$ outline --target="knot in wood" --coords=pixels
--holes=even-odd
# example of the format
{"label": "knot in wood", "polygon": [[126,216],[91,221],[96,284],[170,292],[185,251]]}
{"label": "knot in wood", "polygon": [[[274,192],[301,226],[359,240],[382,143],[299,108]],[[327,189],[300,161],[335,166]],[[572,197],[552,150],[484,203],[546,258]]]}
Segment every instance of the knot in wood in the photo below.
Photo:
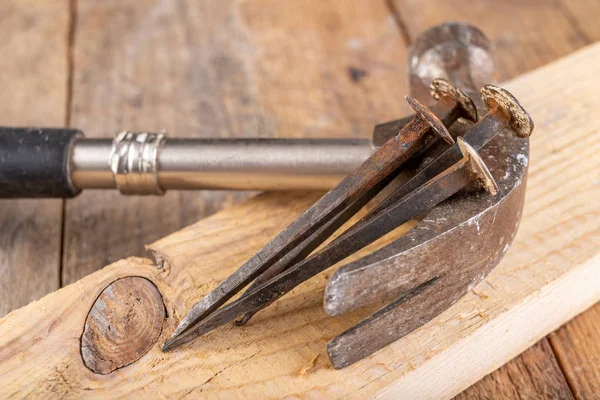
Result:
{"label": "knot in wood", "polygon": [[156,342],[161,332],[165,314],[165,309],[161,294],[153,283],[146,278],[138,277],[126,277],[115,281],[105,288],[95,302],[88,314],[81,340],[81,352],[84,363],[89,369],[98,374],[108,374],[117,369],[135,362],[145,354]]}

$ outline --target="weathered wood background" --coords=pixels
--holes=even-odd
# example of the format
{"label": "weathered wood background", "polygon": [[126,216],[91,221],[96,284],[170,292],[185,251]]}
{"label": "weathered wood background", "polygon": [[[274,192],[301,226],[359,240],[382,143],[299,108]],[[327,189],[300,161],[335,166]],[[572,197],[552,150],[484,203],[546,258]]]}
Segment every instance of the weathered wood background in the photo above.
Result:
{"label": "weathered wood background", "polygon": [[[66,125],[81,128],[91,137],[112,136],[119,130],[166,130],[177,136],[339,136],[367,137],[373,124],[406,113],[402,98],[407,91],[406,72],[407,48],[415,37],[429,26],[446,20],[467,21],[478,25],[494,42],[501,81],[542,65],[600,39],[600,26],[594,21],[600,10],[599,1],[535,0],[481,1],[359,0],[330,1],[314,0],[133,1],[55,0],[0,0],[0,88],[0,122],[5,125]],[[218,210],[245,199],[249,194],[220,192],[169,193],[163,198],[127,198],[114,193],[88,191],[75,200],[0,201],[0,316],[119,259],[145,253],[144,245]],[[461,394],[462,398],[591,398],[600,393],[600,306],[596,306]]]}

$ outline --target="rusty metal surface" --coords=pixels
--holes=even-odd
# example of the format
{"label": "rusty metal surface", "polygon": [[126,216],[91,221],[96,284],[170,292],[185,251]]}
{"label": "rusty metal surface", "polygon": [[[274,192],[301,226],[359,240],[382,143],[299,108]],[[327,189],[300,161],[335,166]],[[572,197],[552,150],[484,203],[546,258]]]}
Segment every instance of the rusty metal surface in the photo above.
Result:
{"label": "rusty metal surface", "polygon": [[479,193],[465,192],[438,206],[412,230],[396,241],[374,253],[339,269],[329,281],[325,293],[324,306],[326,311],[335,315],[385,300],[393,302],[369,318],[332,340],[328,345],[328,352],[335,367],[342,368],[387,345],[424,324],[454,303],[482,280],[500,261],[508,249],[517,231],[524,202],[528,154],[528,140],[516,137],[511,130],[504,130],[479,153],[499,186],[496,196],[485,196]]}
{"label": "rusty metal surface", "polygon": [[[324,308],[329,314],[336,315],[382,301],[391,301],[388,305],[365,320],[328,343],[328,353],[335,368],[341,368],[352,363],[413,331],[452,305],[485,277],[499,262],[508,249],[517,231],[524,203],[529,150],[529,142],[526,138],[533,128],[533,123],[527,114],[508,93],[489,88],[482,91],[483,102],[474,97],[479,113],[486,107],[493,109],[478,123],[491,132],[503,119],[497,106],[503,105],[510,115],[510,129],[505,129],[487,143],[479,153],[498,184],[498,192],[494,197],[465,191],[435,208],[413,229],[399,239],[368,256],[340,268],[327,283],[324,299]],[[483,83],[493,82],[493,60],[489,42],[478,29],[464,25],[444,24],[424,33],[414,45],[411,57],[411,92],[426,99],[426,87],[432,78],[442,76],[450,79],[467,93],[472,94]]]}
{"label": "rusty metal surface", "polygon": [[488,38],[477,28],[471,25],[459,23],[445,23],[431,28],[421,34],[412,46],[409,58],[409,71],[410,87],[412,95],[419,99],[427,99],[430,84],[434,78],[443,78],[460,88],[470,97],[474,99],[479,96],[479,89],[485,85],[496,82],[492,47]]}
{"label": "rusty metal surface", "polygon": [[[268,306],[300,284],[387,234],[402,224],[443,201],[475,181],[493,182],[489,172],[475,150],[460,137],[458,144],[463,156],[459,161],[400,201],[391,204],[386,210],[351,232],[339,237],[317,252],[274,277],[266,283],[247,293],[247,295],[232,302],[212,314],[194,328],[195,335],[203,335],[245,314],[256,312]],[[491,193],[496,190],[495,185],[486,186]],[[345,349],[345,353],[352,353],[349,349]]]}
{"label": "rusty metal surface", "polygon": [[[478,29],[462,24],[443,24],[424,33],[412,48],[411,62],[411,92],[425,100],[433,78],[444,77],[459,83],[460,92],[444,81],[435,82],[431,89],[438,102],[431,110],[408,98],[416,113],[416,117],[389,122],[375,128],[374,145],[384,138],[389,139],[369,160],[320,200],[192,309],[162,348],[168,351],[243,315],[243,324],[255,312],[267,306],[302,282],[394,229],[401,223],[417,216],[440,202],[418,225],[401,238],[373,253],[339,269],[327,284],[324,303],[326,311],[334,315],[386,300],[389,304],[328,343],[329,356],[335,368],[342,368],[355,362],[418,328],[454,303],[485,277],[502,258],[516,234],[524,200],[528,155],[528,136],[533,128],[532,120],[510,93],[493,86],[482,89],[483,101],[476,97],[471,101],[468,96],[478,92],[481,84],[493,82],[493,65],[489,42]],[[402,185],[368,215],[321,250],[309,256],[314,249],[386,184],[399,175],[400,167],[414,155],[421,155],[419,165],[411,165],[413,179]],[[458,136],[459,144],[449,148],[440,141],[426,141],[425,134],[429,129],[449,141]],[[238,300],[222,305],[254,279],[254,284]],[[478,181],[490,194],[470,190],[472,181]],[[470,121],[485,108],[490,109],[474,126]],[[447,129],[452,124],[452,137]]]}
{"label": "rusty metal surface", "polygon": [[[416,153],[426,142],[427,135],[431,130],[448,142],[453,143],[453,139],[436,115],[441,115],[443,120],[450,124],[459,117],[461,107],[460,103],[445,96],[437,102],[433,112],[423,112],[423,107],[416,101],[409,102],[415,109],[418,115],[399,132],[352,173],[343,179],[338,185],[328,192],[289,226],[273,239],[269,243],[203,299],[195,305],[185,318],[180,323],[173,334],[164,344],[163,350],[169,350],[191,340],[204,330],[200,325],[202,321],[247,285],[309,238],[328,222],[357,201],[362,202],[367,194],[374,195],[372,189],[397,171],[402,164]],[[347,220],[352,216],[344,214]]]}
{"label": "rusty metal surface", "polygon": [[[364,299],[345,306],[346,310],[386,299],[393,301],[377,315],[377,321],[368,332],[355,327],[328,343],[328,352],[332,362],[338,369],[348,365],[407,334],[433,318],[453,304],[481,281],[500,261],[510,246],[518,227],[524,202],[527,164],[528,141],[514,137],[511,132],[504,131],[479,153],[498,184],[498,192],[494,197],[481,193],[462,193],[436,207],[419,224],[400,239],[372,254],[340,269],[328,282],[325,299],[325,309],[331,291],[349,285],[353,286],[352,299]],[[353,347],[352,353],[346,350]],[[349,273],[340,273],[343,269]]]}
{"label": "rusty metal surface", "polygon": [[[408,96],[407,101],[416,112],[413,116],[405,118],[406,122],[397,130],[396,134],[417,115],[426,120],[439,135],[431,135],[429,139],[402,167],[404,173],[406,169],[411,169],[410,165],[421,162],[425,156],[435,157],[437,149],[442,150],[447,149],[447,143],[455,138],[457,134],[451,134],[446,130],[446,125],[450,126],[460,118],[475,120],[478,115],[468,107],[474,107],[473,102],[462,92],[447,82],[437,82],[441,80],[433,80],[432,85],[432,94],[438,101],[439,107],[426,108]],[[347,215],[353,215],[372,198],[375,193],[380,191],[394,179],[397,174],[393,174],[387,179],[379,182],[372,195],[365,197],[360,201],[356,201],[344,211],[330,220],[310,237],[267,270],[252,283],[243,295],[245,295],[275,276],[302,260],[320,245],[323,241],[337,230],[348,219]],[[236,322],[240,326],[248,322],[254,313],[249,312]],[[440,108],[444,110],[455,110],[445,114],[435,115]],[[460,158],[460,154],[455,160],[446,164],[448,166]],[[438,138],[446,138],[440,142]]]}
{"label": "rusty metal surface", "polygon": [[[479,89],[485,85],[496,82],[492,46],[488,38],[477,28],[471,25],[459,23],[445,23],[431,28],[419,35],[412,47],[409,57],[409,75],[411,95],[426,104],[430,104],[429,97],[432,91],[430,86],[434,79],[439,78],[445,79],[463,91],[466,98],[474,100],[475,106],[480,113],[483,109],[479,96]],[[413,117],[409,116],[377,125],[374,130],[372,137],[373,146],[379,147],[388,140]],[[444,90],[440,87],[438,91]]]}
{"label": "rusty metal surface", "polygon": [[[478,193],[463,193],[433,209],[416,227],[394,242],[367,256],[338,269],[329,281],[325,293],[324,307],[329,314],[338,315],[385,299],[389,299],[449,269],[476,264],[482,260],[497,261],[492,255],[507,250],[516,231],[516,224],[507,221],[519,221],[524,198],[526,174],[528,159],[528,141],[514,136],[510,130],[504,130],[479,152],[499,187],[498,194],[492,197],[483,196]],[[503,243],[488,243],[488,248],[481,247],[492,230],[502,233]],[[513,214],[510,218],[506,215],[499,219],[486,217],[498,213],[498,208],[504,204],[513,204],[510,210]],[[463,237],[472,232],[474,237]]]}
{"label": "rusty metal surface", "polygon": [[[349,228],[344,234],[348,233],[357,228],[362,223],[369,220],[385,210],[392,204],[400,200],[441,173],[452,164],[456,163],[463,157],[463,153],[457,144],[438,154],[430,154],[437,149],[431,149],[426,158],[421,160],[421,169],[406,182],[401,184],[366,216],[358,223]],[[485,116],[466,132],[459,132],[468,143],[478,151],[511,122],[510,113],[506,112],[500,106],[495,106]],[[350,293],[344,297],[343,293],[333,292],[326,296],[325,304],[327,312],[331,315],[337,315],[344,312],[346,307],[351,307],[355,300]],[[526,113],[518,103],[516,99],[502,89],[497,90],[503,94],[503,99],[511,99],[516,108],[521,109],[518,115]],[[362,296],[358,301],[366,301]]]}

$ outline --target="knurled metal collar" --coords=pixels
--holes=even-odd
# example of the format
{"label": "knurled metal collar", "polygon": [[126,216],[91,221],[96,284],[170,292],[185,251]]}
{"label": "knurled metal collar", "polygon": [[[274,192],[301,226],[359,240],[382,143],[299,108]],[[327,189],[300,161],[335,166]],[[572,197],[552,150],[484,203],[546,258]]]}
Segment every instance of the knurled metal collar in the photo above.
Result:
{"label": "knurled metal collar", "polygon": [[160,187],[158,179],[158,157],[159,151],[164,141],[165,135],[145,132],[137,133],[124,131],[118,134],[113,143],[109,159],[110,166],[117,187],[122,194],[137,195],[160,195],[164,194],[164,190]]}

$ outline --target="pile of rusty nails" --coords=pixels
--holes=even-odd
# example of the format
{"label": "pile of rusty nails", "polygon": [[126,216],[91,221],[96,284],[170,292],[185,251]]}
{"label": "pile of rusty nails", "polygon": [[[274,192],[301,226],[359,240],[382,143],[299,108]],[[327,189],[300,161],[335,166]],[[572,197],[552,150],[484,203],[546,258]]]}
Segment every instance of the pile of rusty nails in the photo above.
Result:
{"label": "pile of rusty nails", "polygon": [[[163,346],[165,352],[173,349],[230,322],[243,325],[257,312],[268,306],[300,284],[379,239],[408,221],[418,217],[463,189],[474,186],[484,189],[491,197],[497,194],[497,184],[477,152],[500,132],[508,128],[518,137],[528,137],[533,129],[533,122],[521,105],[508,91],[493,85],[485,85],[481,90],[481,95],[488,112],[479,119],[473,101],[463,92],[444,79],[435,79],[430,86],[431,94],[438,102],[430,109],[407,95],[406,99],[416,114],[402,129],[353,172],[345,178],[192,308]],[[330,341],[326,349],[335,368],[343,368],[388,345],[428,321],[440,312],[425,312],[421,315],[414,315],[411,323],[401,330],[390,329],[385,325],[390,313],[399,313],[438,279],[433,278],[397,298],[367,318]],[[445,144],[445,151],[435,157],[423,158],[430,160],[413,177],[397,188],[361,219],[319,250],[314,251],[394,179],[410,159],[427,153],[428,149],[438,146],[440,137]],[[453,137],[447,128],[460,118],[475,123],[461,136]],[[249,284],[248,289],[238,298],[226,304],[234,296]]]}

